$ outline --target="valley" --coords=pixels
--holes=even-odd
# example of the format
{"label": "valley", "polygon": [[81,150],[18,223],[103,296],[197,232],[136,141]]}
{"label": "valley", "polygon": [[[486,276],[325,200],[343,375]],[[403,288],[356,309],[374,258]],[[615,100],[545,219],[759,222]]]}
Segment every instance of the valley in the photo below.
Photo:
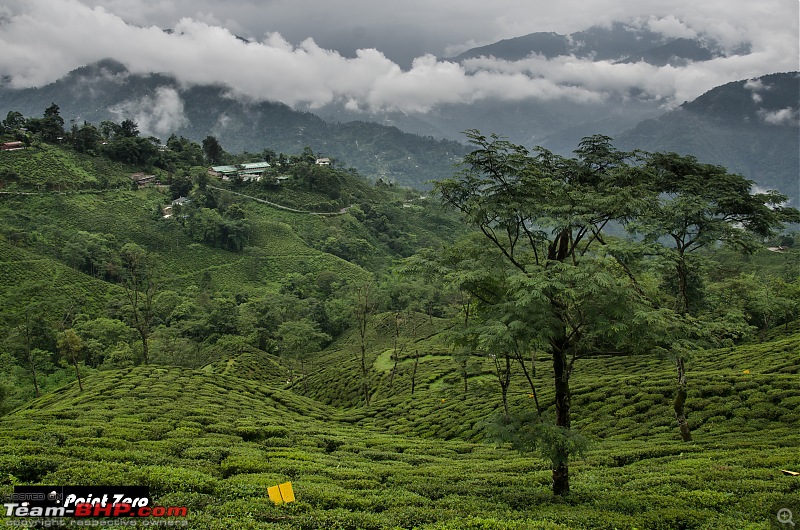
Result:
{"label": "valley", "polygon": [[[313,152],[268,153],[272,164],[260,180],[227,182],[210,177],[202,145],[176,138],[143,165],[123,160],[113,144],[135,134],[82,153],[65,143],[34,140],[23,150],[0,153],[0,286],[3,370],[0,382],[0,491],[8,495],[17,484],[148,486],[154,505],[186,507],[188,528],[413,529],[771,528],[779,508],[800,509],[800,482],[782,471],[800,471],[800,359],[798,234],[777,232],[743,253],[734,240],[701,250],[692,306],[701,330],[696,337],[665,317],[678,298],[667,265],[622,246],[594,253],[580,274],[611,270],[613,281],[602,275],[585,290],[559,276],[575,305],[589,299],[614,324],[589,334],[591,350],[574,365],[571,380],[572,435],[584,440],[569,451],[570,491],[553,495],[552,447],[545,444],[523,446],[498,432],[498,417],[530,418],[539,407],[543,423],[558,416],[552,361],[538,333],[547,324],[496,303],[469,297],[482,289],[506,289],[522,280],[464,216],[442,205],[441,194],[456,182],[445,181],[434,196],[337,167],[320,167]],[[675,361],[668,346],[686,341],[687,395],[684,411],[693,440],[681,441],[675,410]],[[581,146],[584,168],[617,155],[597,136]],[[290,481],[297,502],[274,506],[266,488]],[[634,272],[640,279],[636,287],[650,298],[633,313],[617,313],[636,301],[636,290],[619,290]],[[162,184],[133,189],[131,173],[154,174]],[[498,310],[532,318],[522,329]],[[519,363],[508,335],[526,345]],[[253,161],[254,156],[222,154],[228,162]],[[68,330],[78,337],[80,347],[70,347]],[[548,251],[538,242],[529,253]],[[603,235],[612,245],[619,233]]]}

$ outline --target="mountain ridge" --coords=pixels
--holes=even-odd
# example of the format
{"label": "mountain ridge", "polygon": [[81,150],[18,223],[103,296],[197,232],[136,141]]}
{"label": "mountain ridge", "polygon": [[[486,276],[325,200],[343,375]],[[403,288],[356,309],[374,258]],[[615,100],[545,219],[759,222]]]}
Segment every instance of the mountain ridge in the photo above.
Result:
{"label": "mountain ridge", "polygon": [[615,138],[617,146],[622,149],[639,149],[651,151],[668,151],[693,155],[703,162],[722,165],[753,180],[762,188],[776,189],[789,196],[793,206],[800,203],[800,152],[797,147],[800,140],[800,72],[773,73],[756,79],[735,81],[710,90],[696,99],[653,119],[644,121]]}
{"label": "mountain ridge", "polygon": [[[689,37],[670,37],[643,27],[615,21],[609,28],[595,26],[586,30],[564,35],[553,32],[537,32],[504,40],[467,50],[449,59],[458,62],[481,57],[490,57],[510,61],[522,60],[532,55],[539,55],[549,59],[561,56],[573,55],[578,58],[592,58],[599,61],[608,61],[620,63],[643,62],[658,66],[684,64],[689,61],[705,61],[726,55],[717,42],[705,36]],[[732,49],[730,53],[736,55],[750,48],[745,45]]]}

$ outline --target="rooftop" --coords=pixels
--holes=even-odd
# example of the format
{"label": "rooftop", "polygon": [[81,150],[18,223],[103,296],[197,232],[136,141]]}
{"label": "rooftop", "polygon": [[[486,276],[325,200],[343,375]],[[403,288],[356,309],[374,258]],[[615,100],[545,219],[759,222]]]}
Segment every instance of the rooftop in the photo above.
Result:
{"label": "rooftop", "polygon": [[257,162],[255,163],[251,163],[239,164],[239,167],[244,170],[266,169],[272,166],[267,162]]}

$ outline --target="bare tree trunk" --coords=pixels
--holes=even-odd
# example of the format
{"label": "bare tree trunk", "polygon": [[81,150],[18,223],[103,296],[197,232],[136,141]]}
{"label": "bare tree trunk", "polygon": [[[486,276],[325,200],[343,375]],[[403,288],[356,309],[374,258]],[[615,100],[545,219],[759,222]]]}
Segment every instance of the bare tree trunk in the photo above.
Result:
{"label": "bare tree trunk", "polygon": [[678,387],[674,403],[674,410],[683,441],[691,441],[692,438],[685,412],[685,401],[687,397],[686,382],[686,376],[683,358],[679,357],[676,362]]}
{"label": "bare tree trunk", "polygon": [[308,372],[306,369],[305,361],[301,357],[300,361],[301,365],[301,374],[303,378],[304,388],[305,393],[308,394],[309,390],[308,383]]}
{"label": "bare tree trunk", "polygon": [[502,403],[505,417],[509,418],[509,411],[507,395],[508,389],[510,385],[511,373],[511,358],[506,354],[504,354],[505,362],[505,366],[502,366],[496,355],[494,357],[494,361],[496,370],[496,374],[501,391]]}
{"label": "bare tree trunk", "polygon": [[369,379],[370,371],[367,361],[366,348],[366,337],[370,313],[374,310],[371,304],[370,295],[371,283],[367,283],[357,290],[356,307],[355,314],[359,337],[360,357],[360,366],[362,382],[361,384],[363,393],[365,406],[369,407],[370,403],[370,383]]}
{"label": "bare tree trunk", "polygon": [[149,330],[145,329],[144,327],[140,327],[139,330],[140,335],[143,349],[143,364],[147,365],[149,360]]}
{"label": "bare tree trunk", "polygon": [[411,385],[411,394],[413,395],[415,391],[415,381],[419,360],[419,350],[415,349],[414,365],[413,365]]}
{"label": "bare tree trunk", "polygon": [[[681,357],[676,358],[677,383],[678,385],[674,402],[674,411],[683,441],[691,441],[692,438],[685,412],[685,402],[688,395],[687,390],[685,360]],[[680,255],[676,268],[679,282],[679,302],[681,306],[678,311],[683,315],[689,314],[689,299],[688,272],[682,247],[679,247]]]}
{"label": "bare tree trunk", "polygon": [[[556,415],[556,425],[565,429],[571,428],[570,405],[569,370],[568,370],[566,353],[563,348],[564,344],[560,344],[553,350],[553,357]],[[558,447],[552,473],[553,481],[553,495],[562,496],[567,495],[570,491],[568,462],[569,454],[564,448]]]}
{"label": "bare tree trunk", "polygon": [[393,357],[394,362],[393,367],[390,373],[390,377],[389,386],[390,390],[393,386],[393,382],[395,375],[397,371],[398,361],[399,359],[397,353],[394,353],[392,357]]}
{"label": "bare tree trunk", "polygon": [[31,325],[28,314],[26,312],[24,324],[20,327],[24,335],[27,355],[33,381],[35,393],[35,397],[40,397],[40,392],[38,383],[34,357],[33,356],[31,345],[32,340]]}
{"label": "bare tree trunk", "polygon": [[369,407],[370,403],[370,387],[368,377],[368,370],[366,360],[366,352],[365,345],[362,340],[361,347],[361,359],[362,387],[363,393],[366,407]]}
{"label": "bare tree trunk", "polygon": [[76,357],[73,357],[73,364],[75,368],[76,372],[77,379],[79,384],[79,388],[81,392],[84,390],[82,383],[82,381],[79,369],[78,361]]}
{"label": "bare tree trunk", "polygon": [[394,321],[394,329],[395,331],[393,339],[393,354],[392,352],[393,367],[390,374],[389,388],[393,388],[393,381],[396,374],[399,361],[399,356],[402,349],[398,346],[401,325],[403,321],[401,317],[401,313],[399,311],[395,314]]}
{"label": "bare tree trunk", "polygon": [[525,360],[519,351],[515,350],[516,358],[522,369],[525,377],[528,382],[531,389],[531,394],[535,402],[535,405],[540,421],[542,420],[542,412],[538,398],[538,395],[535,384],[533,381],[533,377],[535,377],[535,349],[532,353],[531,359],[532,365],[531,372],[529,372],[525,364]]}
{"label": "bare tree trunk", "polygon": [[29,342],[27,347],[28,351],[28,359],[33,381],[35,393],[35,397],[40,397],[40,392],[37,379],[37,374],[34,359],[31,350]]}

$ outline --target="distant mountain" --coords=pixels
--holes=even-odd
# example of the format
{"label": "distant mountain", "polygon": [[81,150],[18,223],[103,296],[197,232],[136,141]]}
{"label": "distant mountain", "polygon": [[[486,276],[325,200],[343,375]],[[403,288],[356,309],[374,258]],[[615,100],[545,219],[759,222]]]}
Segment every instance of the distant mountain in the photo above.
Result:
{"label": "distant mountain", "polygon": [[[314,111],[326,119],[345,121],[359,119],[394,125],[405,131],[458,141],[463,138],[462,131],[475,128],[504,135],[514,142],[528,146],[541,145],[561,154],[570,154],[582,137],[598,133],[615,136],[645,120],[662,114],[664,101],[633,90],[625,94],[606,94],[602,101],[579,101],[560,99],[505,101],[486,99],[468,103],[442,104],[424,113],[380,112],[352,111],[337,103]],[[748,45],[726,50],[706,35],[691,39],[670,37],[637,24],[617,22],[608,26],[597,26],[567,35],[550,32],[533,33],[468,50],[447,60],[461,62],[481,57],[490,57],[511,62],[522,60],[534,53],[548,59],[572,55],[582,59],[618,63],[646,62],[658,66],[683,66],[691,62],[706,61],[717,57],[748,52]]]}
{"label": "distant mountain", "polygon": [[41,116],[45,108],[55,101],[68,125],[87,121],[96,125],[105,120],[119,122],[128,118],[135,120],[144,135],[152,135],[164,140],[172,133],[197,141],[213,134],[227,151],[236,153],[244,151],[259,153],[266,148],[289,154],[300,153],[307,145],[319,154],[336,159],[340,167],[355,167],[362,175],[418,187],[427,187],[426,181],[448,177],[453,173],[453,165],[467,150],[463,144],[404,132],[395,127],[362,121],[328,122],[309,112],[300,112],[280,103],[244,101],[231,96],[228,87],[217,85],[184,87],[170,75],[158,74],[140,75],[131,73],[121,64],[112,60],[105,60],[76,70],[52,84],[39,88],[17,90],[0,87],[0,119],[10,111],[18,111],[27,116]]}
{"label": "distant mountain", "polygon": [[637,148],[650,151],[667,151],[693,155],[704,162],[722,165],[753,180],[762,188],[776,189],[791,197],[793,207],[800,203],[800,72],[771,74],[757,79],[732,82],[716,88],[664,115],[643,122],[616,137],[615,145],[623,149]]}
{"label": "distant mountain", "polygon": [[714,58],[716,55],[705,43],[698,39],[679,38],[666,44],[654,47],[632,55],[621,61],[621,63],[631,63],[644,62],[658,66],[664,66],[668,65],[679,66],[694,62],[708,61]]}
{"label": "distant mountain", "polygon": [[[588,58],[626,63],[643,61],[658,66],[684,64],[690,61],[705,61],[724,55],[722,49],[712,40],[705,38],[673,38],[644,28],[618,22],[608,27],[594,27],[567,35],[541,32],[504,40],[488,45],[470,49],[450,59],[459,62],[480,57],[490,57],[510,61],[522,60],[533,54],[540,55],[550,59],[560,56],[573,55],[579,58]],[[739,53],[746,50],[741,48],[732,53]]]}
{"label": "distant mountain", "polygon": [[533,53],[552,58],[568,54],[568,37],[552,32],[538,32],[523,36],[507,39],[491,44],[470,49],[450,59],[459,62],[474,58],[485,57],[493,57],[510,61],[516,61],[524,59]]}

